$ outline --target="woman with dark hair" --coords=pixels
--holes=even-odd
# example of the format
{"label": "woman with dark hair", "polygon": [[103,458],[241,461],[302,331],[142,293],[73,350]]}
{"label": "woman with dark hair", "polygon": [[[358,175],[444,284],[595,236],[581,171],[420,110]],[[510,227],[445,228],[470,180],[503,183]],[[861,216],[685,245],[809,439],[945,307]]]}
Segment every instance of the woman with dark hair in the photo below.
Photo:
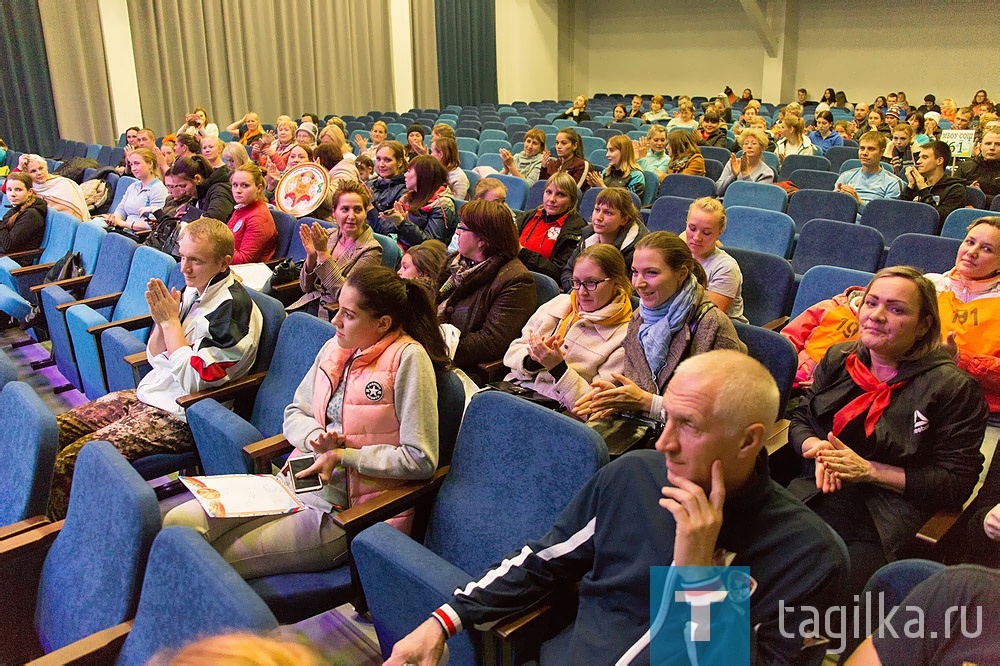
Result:
{"label": "woman with dark hair", "polygon": [[582,231],[587,224],[577,211],[578,201],[578,189],[575,179],[568,172],[557,172],[546,180],[542,207],[522,213],[517,221],[517,231],[521,248],[518,257],[530,270],[550,276],[556,281],[560,280],[562,271],[580,239]]}
{"label": "woman with dark hair", "polygon": [[317,312],[321,319],[329,319],[329,311],[324,305],[337,303],[340,292],[350,272],[364,266],[379,266],[382,258],[382,249],[367,222],[366,210],[371,204],[370,195],[366,187],[356,181],[344,181],[333,194],[331,200],[333,219],[337,226],[329,231],[317,222],[299,225],[299,234],[306,256],[300,271],[299,283],[304,295],[290,307],[294,309],[318,300]]}
{"label": "woman with dark hair", "polygon": [[194,135],[186,133],[182,133],[175,136],[175,155],[177,158],[186,157],[191,157],[200,154],[201,148],[200,139]]}
{"label": "woman with dark hair", "polygon": [[395,204],[406,192],[405,174],[408,164],[403,145],[396,141],[390,140],[384,142],[377,151],[374,159],[376,176],[366,184],[372,192],[372,207],[368,212],[368,222],[377,232],[381,227],[380,222],[388,223],[387,215],[392,212]]}
{"label": "woman with dark hair", "polygon": [[815,115],[815,124],[817,129],[810,132],[809,138],[814,147],[824,155],[830,147],[843,146],[843,137],[834,130],[834,121],[832,113],[826,110],[818,111]]}
{"label": "woman with dark hair", "polygon": [[511,370],[506,379],[558,401],[566,410],[572,410],[578,399],[591,390],[591,383],[598,380],[614,381],[614,374],[624,370],[624,352],[622,346],[632,313],[630,297],[631,287],[621,252],[612,245],[596,244],[587,247],[580,254],[573,269],[570,294],[562,294],[540,306],[525,326],[520,337],[511,344],[504,357],[504,364]]}
{"label": "woman with dark hair", "polygon": [[408,249],[401,259],[397,274],[401,277],[421,281],[433,290],[436,288],[438,278],[444,268],[447,258],[447,248],[442,242],[432,238]]}
{"label": "woman with dark hair", "polygon": [[914,129],[913,143],[914,141],[917,148],[931,142],[933,139],[925,133],[925,123],[924,114],[917,112],[907,116],[906,122]]}
{"label": "woman with dark hair", "polygon": [[500,360],[510,344],[517,336],[535,309],[537,301],[533,276],[518,258],[518,241],[506,206],[498,202],[474,200],[461,207],[458,231],[458,251],[449,256],[446,267],[440,276],[437,298],[441,324],[452,324],[461,335],[454,354],[455,364],[473,376],[478,376],[478,364]]}
{"label": "woman with dark hair", "polygon": [[584,158],[582,140],[578,132],[571,128],[563,128],[557,133],[555,143],[556,157],[551,157],[547,151],[543,155],[543,161],[539,173],[538,180],[547,180],[552,175],[559,172],[565,172],[572,176],[578,188],[582,191],[589,189],[590,185],[587,176],[593,169],[592,165]]}
{"label": "woman with dark hair", "polygon": [[195,205],[203,215],[227,223],[232,214],[235,206],[228,173],[221,169],[213,170],[204,157],[199,154],[192,157],[178,158],[167,174],[191,182],[196,188]]}
{"label": "woman with dark hair", "polygon": [[448,137],[440,137],[432,141],[431,150],[431,155],[440,162],[446,171],[449,190],[455,198],[464,200],[468,198],[470,183],[468,177],[462,169],[460,163],[457,143],[455,139]]}
{"label": "woman with dark hair", "polygon": [[715,306],[705,293],[706,273],[683,240],[669,231],[650,233],[636,244],[632,268],[632,285],[640,299],[640,308],[632,315],[623,345],[625,358],[623,372],[612,375],[614,382],[601,380],[593,382],[593,389],[577,401],[574,411],[578,416],[600,418],[616,411],[635,411],[661,421],[665,420],[662,408],[662,395],[677,366],[686,358],[713,349],[733,349],[745,352],[746,348],[739,339],[729,317]]}
{"label": "woman with dark hair", "polygon": [[563,292],[571,292],[575,263],[585,249],[598,244],[606,244],[617,248],[623,256],[626,268],[627,278],[630,274],[635,243],[650,233],[644,224],[630,194],[622,188],[606,188],[599,193],[596,199],[591,224],[583,228],[579,242],[562,270],[560,282]]}
{"label": "woman with dark hair", "polygon": [[824,103],[831,107],[836,106],[836,94],[833,88],[827,88],[822,95],[819,101],[820,103]]}
{"label": "woman with dark hair", "polygon": [[[176,508],[165,517],[164,525],[186,524],[200,532],[245,579],[272,574],[326,570],[346,560],[348,552],[347,535],[334,523],[333,515],[349,506],[356,506],[410,480],[431,478],[438,465],[438,428],[436,372],[449,364],[430,293],[415,281],[400,279],[389,267],[364,266],[351,273],[340,293],[340,307],[333,321],[338,334],[323,346],[284,413],[283,434],[299,451],[317,456],[314,464],[296,476],[319,475],[325,486],[321,490],[297,495],[307,509],[291,515],[244,518],[209,518],[196,499]],[[387,521],[405,533],[411,529],[413,512],[411,508]]]}
{"label": "woman with dark hair", "polygon": [[609,129],[612,124],[617,123],[628,122],[629,112],[624,104],[618,104],[614,107],[611,121],[605,126]]}
{"label": "woman with dark hair", "polygon": [[977,118],[983,114],[992,110],[993,104],[989,98],[986,90],[980,89],[975,94],[969,106],[972,110],[973,114],[973,118]]}
{"label": "woman with dark hair", "polygon": [[815,471],[790,486],[846,541],[851,561],[851,577],[843,592],[846,600],[859,593],[872,574],[883,565],[896,559],[920,526],[938,510],[960,510],[976,484],[984,460],[980,451],[989,411],[980,385],[958,368],[941,342],[941,324],[934,285],[912,267],[898,266],[880,270],[867,286],[858,312],[859,340],[832,345],[815,370],[813,383],[794,412],[789,430],[789,443],[808,461],[815,461]]}
{"label": "woman with dark hair", "polygon": [[218,137],[219,130],[216,124],[209,122],[206,110],[202,107],[196,107],[192,112],[186,115],[185,122],[176,132],[177,135],[184,133],[196,135],[199,139],[208,136]]}
{"label": "woman with dark hair", "polygon": [[[15,172],[6,177],[6,194],[11,207],[6,211],[0,224],[0,254],[8,254],[38,249],[41,245],[46,228],[47,203],[32,190],[32,179],[27,173]],[[16,266],[11,264],[11,268]]]}
{"label": "woman with dark hair", "polygon": [[888,104],[885,96],[880,95],[876,97],[876,98],[871,107],[871,109],[875,109],[880,110],[883,114],[888,108]]}
{"label": "woman with dark hair", "polygon": [[846,95],[843,91],[837,91],[835,94],[835,104],[830,105],[838,108],[842,108],[852,112],[854,111],[854,105],[848,102]]}
{"label": "woman with dark hair", "polygon": [[406,155],[408,161],[420,155],[428,154],[428,148],[424,143],[424,137],[427,130],[421,123],[411,123],[407,128],[407,134]]}
{"label": "woman with dark hair", "polygon": [[457,217],[453,197],[448,193],[447,173],[443,165],[436,159],[428,155],[420,155],[411,162],[404,177],[407,193],[396,202],[392,210],[385,213],[373,227],[379,233],[396,235],[398,242],[404,250],[428,239],[436,239],[448,244],[455,231]]}

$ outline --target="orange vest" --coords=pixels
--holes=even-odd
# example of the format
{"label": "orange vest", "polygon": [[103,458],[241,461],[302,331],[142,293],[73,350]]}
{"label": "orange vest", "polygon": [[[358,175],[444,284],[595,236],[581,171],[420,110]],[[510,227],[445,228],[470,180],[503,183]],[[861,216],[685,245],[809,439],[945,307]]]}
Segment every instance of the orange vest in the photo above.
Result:
{"label": "orange vest", "polygon": [[[336,348],[334,352],[321,360],[314,380],[313,403],[314,418],[325,428],[327,406],[346,371],[347,383],[344,394],[342,428],[347,440],[346,446],[355,450],[372,444],[399,446],[399,421],[395,409],[394,394],[396,376],[404,349],[412,344],[418,344],[413,338],[398,331],[386,335],[377,343],[354,356],[357,350]],[[405,483],[402,479],[381,478],[365,475],[357,470],[346,468],[349,503],[353,506],[382,492]],[[411,509],[387,521],[401,531],[408,534],[412,525],[413,514]]]}
{"label": "orange vest", "polygon": [[995,356],[1000,352],[1000,296],[979,297],[965,303],[949,290],[938,292],[938,303],[943,339],[950,331],[955,331],[959,349],[976,355]]}

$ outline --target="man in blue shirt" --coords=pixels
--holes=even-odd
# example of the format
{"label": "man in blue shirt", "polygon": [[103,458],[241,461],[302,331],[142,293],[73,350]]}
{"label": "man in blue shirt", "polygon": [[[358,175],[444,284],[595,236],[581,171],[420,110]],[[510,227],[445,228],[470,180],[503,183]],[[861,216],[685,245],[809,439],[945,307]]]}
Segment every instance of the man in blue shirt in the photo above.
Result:
{"label": "man in blue shirt", "polygon": [[862,166],[842,173],[836,181],[836,190],[848,194],[857,200],[859,206],[858,213],[859,217],[868,202],[875,199],[898,198],[902,188],[902,181],[891,172],[882,168],[880,159],[887,145],[886,136],[877,131],[868,131],[860,137],[858,153]]}

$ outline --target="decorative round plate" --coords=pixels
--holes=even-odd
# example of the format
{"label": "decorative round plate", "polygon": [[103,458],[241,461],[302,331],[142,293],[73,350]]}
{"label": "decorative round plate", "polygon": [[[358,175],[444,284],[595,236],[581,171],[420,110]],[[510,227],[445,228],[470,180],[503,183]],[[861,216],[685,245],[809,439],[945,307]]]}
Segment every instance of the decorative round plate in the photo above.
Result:
{"label": "decorative round plate", "polygon": [[282,211],[297,217],[305,216],[314,211],[325,198],[329,184],[328,172],[318,164],[312,163],[303,163],[286,171],[281,178],[275,190],[275,205]]}

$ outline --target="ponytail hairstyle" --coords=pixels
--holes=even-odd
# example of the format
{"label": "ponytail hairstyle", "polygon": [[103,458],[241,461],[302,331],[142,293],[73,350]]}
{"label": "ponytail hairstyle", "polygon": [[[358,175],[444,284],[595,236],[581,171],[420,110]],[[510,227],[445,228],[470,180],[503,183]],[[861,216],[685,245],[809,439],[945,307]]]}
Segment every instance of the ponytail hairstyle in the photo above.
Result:
{"label": "ponytail hairstyle", "polygon": [[252,175],[255,186],[259,188],[263,194],[265,187],[264,171],[256,164],[252,162],[249,162],[234,169],[230,177],[230,183],[232,180],[232,175],[238,172],[246,172]]}
{"label": "ponytail hairstyle", "polygon": [[32,187],[33,181],[29,175],[22,171],[9,173],[6,180],[14,180],[21,183],[27,191],[26,198],[18,211],[14,213],[7,219],[6,224],[7,229],[11,229],[20,215],[37,200],[37,196]]}
{"label": "ponytail hairstyle", "polygon": [[676,235],[665,231],[657,231],[649,234],[638,241],[635,245],[636,250],[648,248],[659,252],[665,264],[673,271],[679,271],[683,269],[694,275],[696,280],[703,288],[707,286],[707,276],[702,266],[693,256],[685,241]]}
{"label": "ponytail hairstyle", "polygon": [[400,328],[424,347],[436,370],[447,369],[451,363],[439,325],[433,296],[430,290],[418,281],[401,278],[390,268],[383,266],[359,266],[351,271],[345,283],[357,291],[359,298],[359,305],[374,318],[389,316],[392,321],[390,331]]}
{"label": "ponytail hairstyle", "polygon": [[166,175],[180,177],[195,183],[195,176],[200,176],[203,182],[208,179],[213,172],[213,169],[204,156],[199,154],[191,157],[185,157],[177,158],[174,163],[168,171]]}
{"label": "ponytail hairstyle", "polygon": [[581,158],[584,158],[583,143],[579,134],[575,129],[567,127],[559,130],[557,134],[563,134],[574,144],[574,156]]}
{"label": "ponytail hairstyle", "polygon": [[153,151],[147,148],[138,148],[133,151],[133,154],[137,154],[144,161],[151,166],[152,173],[155,178],[159,179],[163,179],[163,174],[160,169],[158,161]]}
{"label": "ponytail hairstyle", "polygon": [[447,248],[444,243],[436,239],[429,239],[409,249],[406,254],[410,256],[414,266],[420,274],[432,282],[436,281],[444,268],[447,256]]}
{"label": "ponytail hairstyle", "polygon": [[181,133],[176,136],[175,144],[182,144],[193,154],[200,154],[201,152],[200,140],[190,133]]}

